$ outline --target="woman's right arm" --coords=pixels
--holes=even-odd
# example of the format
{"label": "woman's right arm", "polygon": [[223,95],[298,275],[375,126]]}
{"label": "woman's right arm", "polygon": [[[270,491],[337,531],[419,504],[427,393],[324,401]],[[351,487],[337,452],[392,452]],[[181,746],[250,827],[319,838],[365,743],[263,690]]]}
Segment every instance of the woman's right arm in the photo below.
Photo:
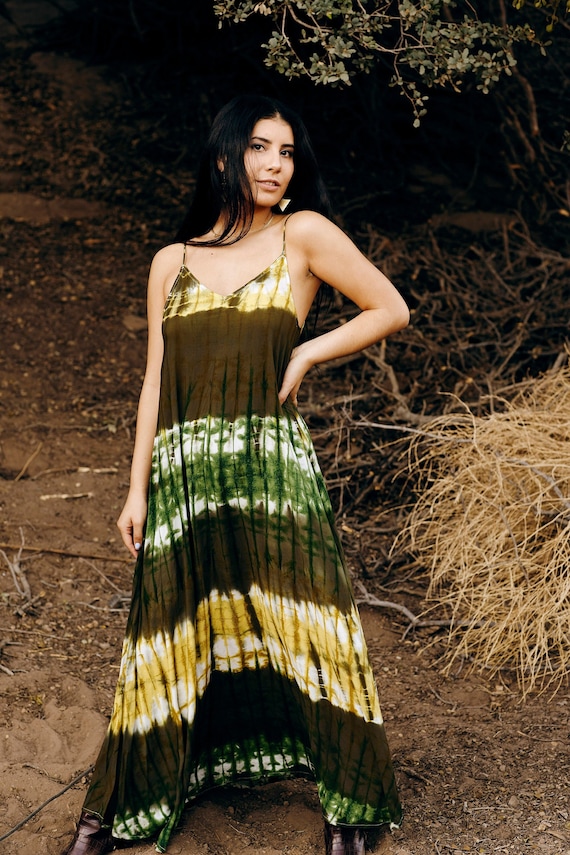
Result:
{"label": "woman's right arm", "polygon": [[[150,269],[147,299],[148,333],[148,344],[146,368],[138,406],[135,441],[132,460],[129,492],[125,504],[117,522],[123,541],[132,555],[136,557],[143,541],[143,535],[147,512],[147,494],[150,475],[153,446],[157,426],[163,351],[162,320],[165,302],[175,269],[172,263],[173,247],[167,247],[156,254]],[[176,248],[177,257],[180,251]]]}

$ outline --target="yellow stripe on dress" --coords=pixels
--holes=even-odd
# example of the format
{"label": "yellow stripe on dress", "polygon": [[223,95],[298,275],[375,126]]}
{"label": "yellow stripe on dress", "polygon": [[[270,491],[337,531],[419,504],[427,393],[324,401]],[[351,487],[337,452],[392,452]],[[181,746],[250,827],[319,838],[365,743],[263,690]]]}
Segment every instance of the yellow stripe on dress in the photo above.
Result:
{"label": "yellow stripe on dress", "polygon": [[[127,725],[128,732],[142,734],[171,720],[193,722],[197,700],[205,694],[213,671],[238,673],[242,671],[272,668],[292,681],[315,703],[325,699],[342,711],[354,714],[366,721],[382,724],[382,718],[374,682],[370,671],[361,667],[361,656],[365,657],[365,642],[355,605],[348,613],[342,613],[333,605],[320,605],[306,601],[298,602],[253,586],[246,595],[235,590],[228,594],[214,590],[198,606],[195,621],[184,620],[176,626],[173,639],[160,630],[150,638],[139,638],[134,646],[127,639],[119,682],[123,688],[120,715],[111,717],[111,731],[118,732]],[[262,617],[262,638],[253,630],[251,611]],[[169,699],[157,697],[156,684],[167,684]],[[185,677],[180,677],[180,663],[186,659]],[[203,651],[200,658],[195,651]]]}

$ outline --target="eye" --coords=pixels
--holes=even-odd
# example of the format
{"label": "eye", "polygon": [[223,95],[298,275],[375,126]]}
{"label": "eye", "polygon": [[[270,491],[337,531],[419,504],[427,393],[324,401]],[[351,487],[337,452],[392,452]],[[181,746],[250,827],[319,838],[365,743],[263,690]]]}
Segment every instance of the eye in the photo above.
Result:
{"label": "eye", "polygon": [[264,148],[263,144],[259,143],[253,143],[252,142],[251,147],[254,151],[262,151]]}
{"label": "eye", "polygon": [[288,158],[293,158],[294,154],[295,153],[291,150],[287,149],[281,151],[281,155],[284,156]]}

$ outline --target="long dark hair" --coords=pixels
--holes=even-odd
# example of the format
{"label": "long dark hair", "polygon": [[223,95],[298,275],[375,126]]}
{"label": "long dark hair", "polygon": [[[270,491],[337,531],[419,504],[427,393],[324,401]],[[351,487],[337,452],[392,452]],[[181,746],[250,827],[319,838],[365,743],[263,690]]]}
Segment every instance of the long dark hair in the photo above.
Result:
{"label": "long dark hair", "polygon": [[[305,125],[297,113],[271,97],[250,94],[237,96],[224,106],[214,119],[199,168],[193,200],[175,239],[180,242],[192,242],[212,229],[223,211],[226,224],[222,234],[202,244],[213,245],[237,241],[246,234],[251,225],[254,212],[254,200],[245,166],[244,159],[255,124],[262,119],[280,118],[291,126],[294,139],[294,172],[286,194],[291,198],[287,213],[303,210],[313,210],[330,217],[331,211],[328,197]],[[221,162],[225,166],[222,173],[219,167]]]}

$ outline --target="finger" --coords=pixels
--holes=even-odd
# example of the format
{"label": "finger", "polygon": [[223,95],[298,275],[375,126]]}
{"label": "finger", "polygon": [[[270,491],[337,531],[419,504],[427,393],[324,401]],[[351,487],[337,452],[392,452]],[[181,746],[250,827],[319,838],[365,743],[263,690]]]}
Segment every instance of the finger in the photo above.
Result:
{"label": "finger", "polygon": [[133,538],[133,542],[134,548],[136,553],[138,553],[142,547],[143,541],[143,530],[142,526],[136,526],[135,524]]}
{"label": "finger", "polygon": [[133,557],[137,557],[137,551],[134,545],[132,536],[130,532],[121,532],[123,541],[124,544]]}
{"label": "finger", "polygon": [[120,518],[117,523],[124,545],[135,558],[137,554],[133,541],[133,526],[130,524],[124,524]]}

